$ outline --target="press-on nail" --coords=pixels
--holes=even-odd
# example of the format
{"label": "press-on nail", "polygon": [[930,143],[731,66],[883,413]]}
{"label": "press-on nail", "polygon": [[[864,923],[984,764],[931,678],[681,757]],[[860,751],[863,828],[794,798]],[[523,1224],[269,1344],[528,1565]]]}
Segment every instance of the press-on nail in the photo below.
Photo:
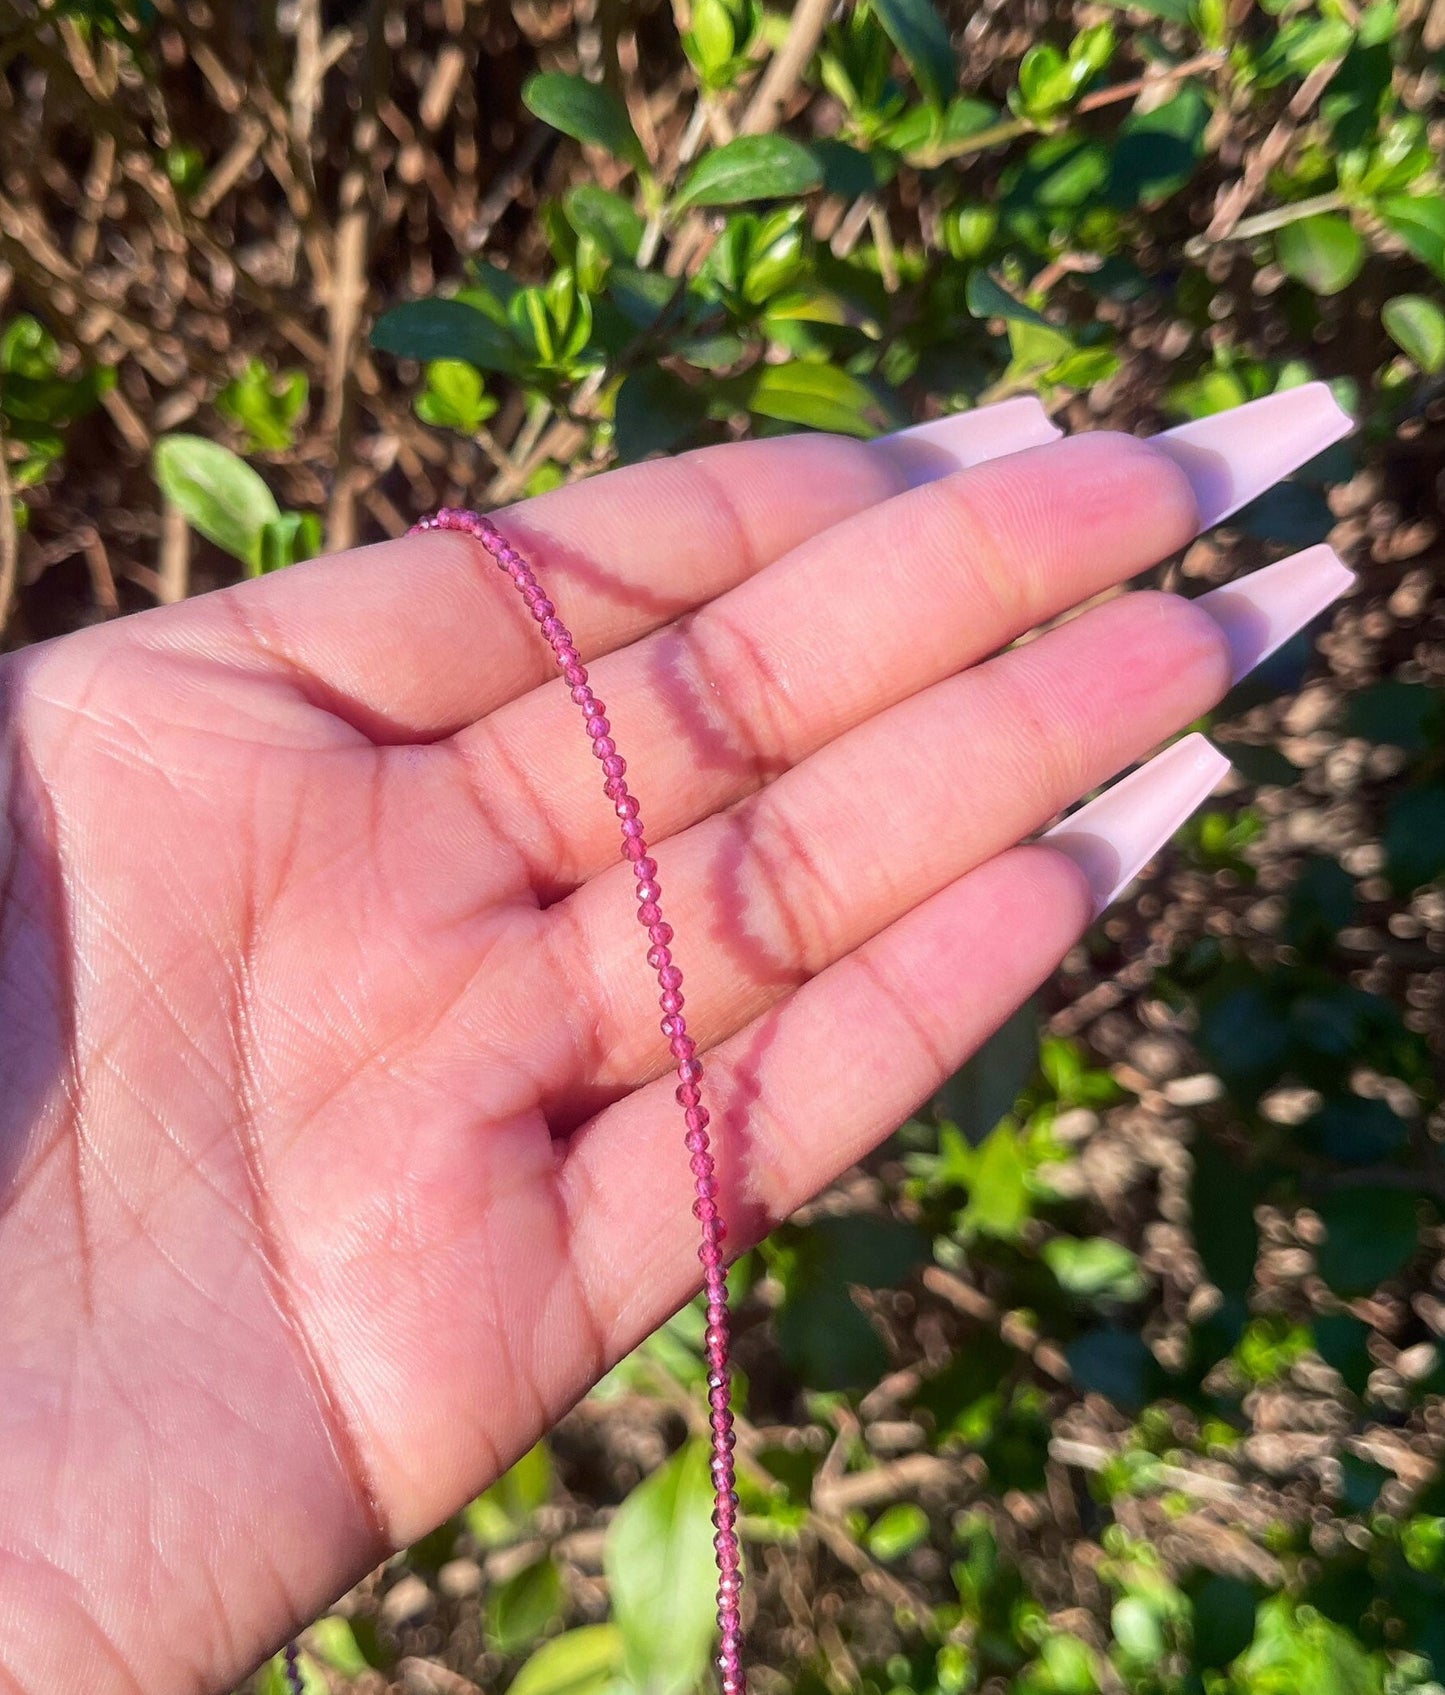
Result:
{"label": "press-on nail", "polygon": [[1314,382],[1276,393],[1238,407],[1178,426],[1152,438],[1152,444],[1168,454],[1184,471],[1195,491],[1201,531],[1217,524],[1350,432],[1354,426],[1324,383]]}
{"label": "press-on nail", "polygon": [[941,418],[875,439],[872,446],[901,466],[908,478],[908,487],[920,486],[961,469],[1059,439],[1062,433],[1051,421],[1038,399],[1027,395]]}
{"label": "press-on nail", "polygon": [[1348,590],[1357,579],[1328,546],[1318,545],[1286,558],[1200,596],[1196,604],[1219,624],[1228,642],[1232,659],[1232,682],[1241,678]]}
{"label": "press-on nail", "polygon": [[1044,834],[1041,840],[1069,856],[1083,871],[1093,893],[1096,914],[1109,906],[1177,829],[1201,805],[1229,768],[1229,761],[1200,734],[1186,736]]}

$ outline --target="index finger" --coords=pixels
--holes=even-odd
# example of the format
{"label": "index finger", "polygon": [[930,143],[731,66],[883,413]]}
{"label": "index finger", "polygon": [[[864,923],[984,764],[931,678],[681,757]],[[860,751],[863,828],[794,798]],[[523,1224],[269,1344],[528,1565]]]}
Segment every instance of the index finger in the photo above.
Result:
{"label": "index finger", "polygon": [[[1031,396],[983,408],[867,443],[837,436],[799,435],[720,445],[607,473],[520,503],[504,513],[508,533],[547,562],[547,584],[586,660],[626,644],[740,583],[811,536],[916,483],[1056,438],[1060,433]],[[437,739],[471,723],[552,675],[552,658],[510,585],[468,535],[434,531],[307,563],[213,595],[170,615],[160,638],[170,645],[193,645],[199,636],[210,653],[230,644],[296,682],[314,703],[329,708],[381,743]]]}

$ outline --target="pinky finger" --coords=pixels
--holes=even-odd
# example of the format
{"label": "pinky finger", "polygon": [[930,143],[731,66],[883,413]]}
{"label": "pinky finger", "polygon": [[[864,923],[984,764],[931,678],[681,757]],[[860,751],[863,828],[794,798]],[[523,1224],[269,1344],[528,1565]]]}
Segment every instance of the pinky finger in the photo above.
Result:
{"label": "pinky finger", "polygon": [[[756,1240],[868,1151],[942,1084],[1056,966],[1104,902],[1112,898],[1216,786],[1228,763],[1199,736],[1176,744],[1065,822],[1040,844],[1012,849],[969,873],[900,919],[707,1056],[707,1094],[732,1253]],[[670,1079],[653,1084],[602,1112],[573,1137],[559,1180],[571,1227],[573,1263],[607,1359],[619,1358],[692,1294],[700,1282],[696,1224],[687,1205],[692,1185]]]}

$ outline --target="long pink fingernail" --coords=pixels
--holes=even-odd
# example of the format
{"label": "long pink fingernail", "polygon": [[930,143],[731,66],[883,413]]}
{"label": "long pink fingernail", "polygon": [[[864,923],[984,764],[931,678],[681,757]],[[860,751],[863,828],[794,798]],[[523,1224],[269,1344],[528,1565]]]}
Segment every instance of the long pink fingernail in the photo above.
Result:
{"label": "long pink fingernail", "polygon": [[1349,589],[1358,579],[1329,546],[1319,544],[1203,594],[1195,603],[1215,620],[1226,636],[1232,657],[1232,682],[1241,678]]}
{"label": "long pink fingernail", "polygon": [[1190,734],[1174,744],[1044,834],[1041,840],[1069,856],[1083,871],[1093,893],[1096,914],[1110,905],[1163,845],[1210,794],[1231,765],[1202,735]]}
{"label": "long pink fingernail", "polygon": [[1187,423],[1153,437],[1150,441],[1182,467],[1194,490],[1199,510],[1199,526],[1202,531],[1222,521],[1350,432],[1354,422],[1339,407],[1326,383],[1314,382],[1272,394],[1230,410]]}
{"label": "long pink fingernail", "polygon": [[1030,395],[951,415],[874,439],[872,445],[904,470],[910,487],[918,487],[955,471],[1057,440],[1064,433],[1052,423],[1039,400]]}

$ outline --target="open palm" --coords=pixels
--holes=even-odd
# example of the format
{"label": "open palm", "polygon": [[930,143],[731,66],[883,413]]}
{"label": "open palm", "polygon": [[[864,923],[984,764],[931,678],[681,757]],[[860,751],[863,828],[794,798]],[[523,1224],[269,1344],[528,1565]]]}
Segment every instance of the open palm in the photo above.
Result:
{"label": "open palm", "polygon": [[[0,1689],[172,1692],[223,1689],[386,1551],[419,1535],[483,1486],[697,1285],[690,1184],[629,875],[576,711],[512,588],[465,535],[425,535],[326,560],[6,660],[0,908]],[[709,1083],[733,1239],[753,1239],[886,1133],[1048,972],[1090,916],[1085,879],[1061,853],[1010,845],[1212,704],[1230,676],[1221,629],[1196,607],[1164,594],[1125,595],[1007,653],[1014,637],[1158,561],[1195,531],[1194,495],[1175,463],[1141,443],[1103,435],[1034,447],[946,477],[949,457],[812,437],[719,448],[558,491],[500,520],[533,557],[587,658],[647,817]],[[988,457],[986,413],[961,457]]]}

